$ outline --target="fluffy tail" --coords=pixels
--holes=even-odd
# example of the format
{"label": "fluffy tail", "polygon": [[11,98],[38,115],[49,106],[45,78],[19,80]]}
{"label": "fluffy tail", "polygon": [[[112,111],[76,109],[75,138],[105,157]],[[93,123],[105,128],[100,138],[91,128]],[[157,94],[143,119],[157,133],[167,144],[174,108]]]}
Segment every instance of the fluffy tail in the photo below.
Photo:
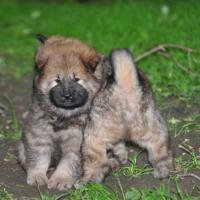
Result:
{"label": "fluffy tail", "polygon": [[111,65],[112,65],[114,74],[114,78],[115,82],[119,88],[124,90],[128,91],[136,87],[138,87],[139,83],[138,76],[138,71],[134,62],[133,58],[131,54],[128,50],[122,49],[118,50],[116,50],[112,51],[109,57]]}

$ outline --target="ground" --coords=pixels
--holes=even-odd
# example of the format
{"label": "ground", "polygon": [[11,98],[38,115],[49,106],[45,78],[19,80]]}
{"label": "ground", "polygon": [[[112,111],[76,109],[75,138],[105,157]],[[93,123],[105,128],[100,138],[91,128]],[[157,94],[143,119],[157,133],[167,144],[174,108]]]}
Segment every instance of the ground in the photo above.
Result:
{"label": "ground", "polygon": [[[0,37],[1,42],[0,49],[0,170],[0,200],[16,200],[30,199],[51,200],[66,199],[79,200],[83,199],[90,200],[115,200],[119,199],[128,200],[140,199],[144,200],[165,199],[179,200],[200,199],[200,100],[200,53],[200,36],[199,21],[200,3],[194,0],[190,2],[183,0],[174,2],[170,0],[165,3],[161,0],[124,1],[119,0],[115,2],[92,4],[80,4],[71,0],[64,4],[56,3],[42,3],[38,1],[3,0],[0,4],[0,26],[1,30]],[[34,51],[39,44],[34,38],[35,33],[42,33],[48,35],[57,34],[79,38],[107,55],[112,48],[129,48],[134,55],[140,68],[145,72],[151,81],[156,101],[159,108],[167,123],[171,140],[171,145],[174,155],[175,171],[170,178],[163,180],[154,179],[151,173],[152,169],[148,163],[146,153],[137,147],[130,155],[130,162],[109,175],[104,184],[89,184],[78,190],[72,190],[61,193],[54,191],[47,191],[45,187],[37,188],[26,185],[26,174],[17,162],[16,155],[16,147],[21,134],[21,125],[25,116],[30,103]],[[161,44],[165,44],[160,47],[161,51],[144,58],[149,49]]]}

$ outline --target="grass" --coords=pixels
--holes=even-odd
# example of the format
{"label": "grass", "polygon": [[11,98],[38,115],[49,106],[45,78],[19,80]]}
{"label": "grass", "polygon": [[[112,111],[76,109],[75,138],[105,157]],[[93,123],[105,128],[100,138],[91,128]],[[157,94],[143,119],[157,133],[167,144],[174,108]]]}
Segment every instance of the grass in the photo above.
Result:
{"label": "grass", "polygon": [[[158,53],[151,56],[138,62],[139,66],[145,71],[151,81],[157,102],[167,110],[171,107],[184,103],[186,109],[190,109],[194,106],[199,107],[200,77],[200,36],[199,22],[200,2],[193,0],[189,2],[185,0],[175,2],[171,0],[165,1],[162,0],[124,1],[117,0],[114,2],[94,4],[78,4],[71,0],[61,4],[45,3],[41,1],[24,1],[20,3],[16,0],[7,1],[3,0],[0,4],[0,39],[1,43],[0,48],[0,75],[9,75],[16,79],[20,79],[33,70],[33,59],[34,53],[39,44],[34,35],[38,33],[42,33],[48,36],[58,34],[70,37],[75,37],[93,46],[106,55],[114,48],[129,48],[137,58],[150,48],[162,44],[176,44],[181,45],[195,49],[197,51],[189,55],[184,51],[169,48],[165,54]],[[115,200],[119,199],[130,200],[152,200],[156,199],[169,200],[188,200],[196,199],[181,189],[180,179],[176,176],[172,177],[175,186],[173,191],[165,185],[152,189],[146,188],[142,189],[138,189],[131,187],[124,189],[123,183],[118,182],[117,192],[110,191],[107,187],[97,184],[89,184],[83,187],[79,190],[72,190],[59,196],[50,196],[39,191],[39,196],[37,200],[57,200],[61,199],[84,200]],[[199,135],[199,113],[193,113],[188,114],[185,118],[173,116],[170,112],[168,122],[170,132],[173,136],[178,137],[193,132]],[[199,154],[186,143],[183,142],[180,147],[184,154],[176,157],[176,165],[179,171],[187,172],[190,170],[200,170]],[[151,173],[152,169],[148,166],[138,166],[137,162],[140,154],[136,154],[131,159],[130,165],[120,169],[116,174],[123,174],[129,177],[139,177]],[[15,113],[13,111],[11,123],[12,130],[6,133],[0,133],[0,139],[13,140],[18,140],[21,134],[21,129]],[[4,188],[0,188],[0,200],[10,200],[14,198]]]}
{"label": "grass", "polygon": [[[153,200],[157,199],[166,200],[198,200],[198,196],[197,198],[193,198],[181,190],[179,185],[178,180],[175,179],[175,193],[174,191],[170,191],[166,186],[162,185],[160,187],[152,189],[147,189],[139,190],[135,188],[131,188],[126,192],[122,191],[120,194],[116,192],[114,193],[108,192],[106,188],[99,184],[89,184],[81,189],[77,190],[71,190],[58,196],[54,196],[39,192],[39,197],[37,198],[32,199],[35,200],[87,200],[120,200],[118,199],[127,200]],[[0,199],[3,200],[13,200],[12,195],[8,193],[5,189],[0,189]]]}
{"label": "grass", "polygon": [[153,169],[148,165],[147,164],[143,166],[138,166],[137,162],[138,160],[138,156],[139,158],[140,153],[136,153],[136,154],[131,157],[133,158],[130,158],[130,165],[128,166],[122,167],[120,170],[124,176],[128,176],[137,177],[145,175],[152,173]]}
{"label": "grass", "polygon": [[200,116],[199,114],[195,115],[193,112],[193,114],[186,117],[187,118],[180,119],[173,117],[168,120],[168,125],[170,133],[171,132],[173,132],[173,136],[176,137],[180,136],[181,135],[185,135],[191,132],[196,132],[198,134],[200,131],[200,126],[199,122]]}
{"label": "grass", "polygon": [[101,184],[88,184],[83,186],[79,189],[71,189],[65,193],[63,193],[60,195],[51,195],[51,196],[45,193],[43,193],[41,192],[39,186],[38,189],[39,197],[34,199],[37,200],[59,200],[63,199],[78,200],[118,200],[119,198],[117,192],[109,192],[106,187]]}
{"label": "grass", "polygon": [[5,188],[0,187],[0,199],[3,200],[12,200],[13,199],[11,194],[8,193]]}
{"label": "grass", "polygon": [[189,141],[185,140],[182,144],[179,145],[179,148],[183,150],[185,152],[177,158],[176,159],[176,163],[179,169],[179,171],[183,171],[187,172],[192,169],[196,169],[200,170],[200,156],[198,156],[193,147],[186,143]]}
{"label": "grass", "polygon": [[7,122],[6,121],[6,117],[4,120],[3,124],[7,124],[8,123],[7,128],[6,130],[6,127],[4,131],[0,131],[0,140],[19,140],[21,137],[21,127],[19,123],[18,119],[16,115],[15,110],[13,106],[12,101],[7,97],[5,97],[7,100],[9,104],[8,108],[5,109],[12,111],[11,112],[11,120]]}

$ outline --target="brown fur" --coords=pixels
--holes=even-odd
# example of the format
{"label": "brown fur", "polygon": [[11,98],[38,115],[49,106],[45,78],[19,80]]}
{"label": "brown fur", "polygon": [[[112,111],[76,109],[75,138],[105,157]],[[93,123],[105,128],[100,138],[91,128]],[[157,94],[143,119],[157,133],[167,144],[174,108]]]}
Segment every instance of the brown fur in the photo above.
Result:
{"label": "brown fur", "polygon": [[95,97],[90,115],[90,121],[88,121],[84,134],[84,142],[82,147],[84,175],[82,181],[86,182],[90,181],[101,182],[108,170],[116,164],[116,159],[107,157],[107,152],[110,148],[113,152],[121,160],[127,160],[127,152],[123,146],[123,142],[128,141],[134,142],[143,148],[147,149],[150,161],[154,168],[154,176],[157,178],[164,178],[168,176],[172,167],[172,157],[171,152],[168,147],[168,133],[164,121],[155,106],[149,82],[142,72],[140,72],[135,65],[132,56],[126,50],[119,50],[113,52],[110,57],[110,61],[113,68],[114,76],[114,80],[98,93]]}
{"label": "brown fur", "polygon": [[[32,103],[30,107],[30,111],[24,126],[22,139],[19,148],[19,158],[27,173],[27,183],[31,185],[40,184],[40,185],[47,184],[49,188],[56,188],[60,190],[64,190],[72,186],[77,179],[82,175],[80,148],[83,136],[83,131],[93,98],[102,86],[109,73],[109,68],[104,65],[98,64],[103,58],[97,51],[90,47],[75,39],[71,39],[58,36],[53,36],[46,40],[37,50],[35,57],[36,70],[33,83]],[[75,85],[74,92],[86,91],[88,95],[87,101],[82,105],[71,109],[60,107],[51,101],[51,91],[58,86],[60,91],[64,92],[72,88],[65,88],[68,83]],[[47,172],[54,154],[52,153],[59,150],[61,156],[55,171],[49,179],[47,176]]]}

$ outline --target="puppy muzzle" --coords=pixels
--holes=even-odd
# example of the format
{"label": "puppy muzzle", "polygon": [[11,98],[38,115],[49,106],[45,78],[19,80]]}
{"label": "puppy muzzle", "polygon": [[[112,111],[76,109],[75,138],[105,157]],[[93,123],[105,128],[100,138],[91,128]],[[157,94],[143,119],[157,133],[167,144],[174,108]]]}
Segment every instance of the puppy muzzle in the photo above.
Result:
{"label": "puppy muzzle", "polygon": [[70,80],[71,81],[63,81],[54,87],[50,90],[50,99],[53,104],[57,107],[63,108],[66,109],[72,109],[83,106],[87,101],[88,99],[88,93],[86,89],[81,85],[74,81]]}

